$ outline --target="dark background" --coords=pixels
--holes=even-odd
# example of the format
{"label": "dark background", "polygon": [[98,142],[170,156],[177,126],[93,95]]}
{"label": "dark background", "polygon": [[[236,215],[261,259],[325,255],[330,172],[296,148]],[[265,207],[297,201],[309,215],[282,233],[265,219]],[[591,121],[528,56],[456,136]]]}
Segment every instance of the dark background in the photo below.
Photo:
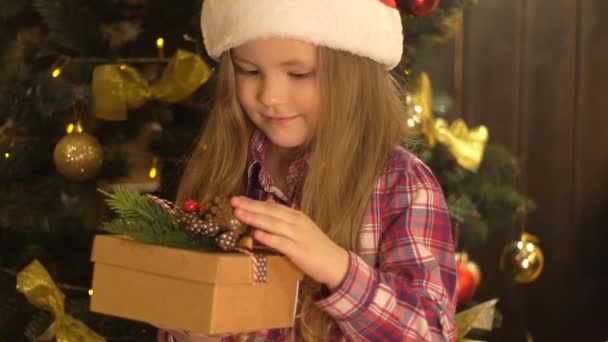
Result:
{"label": "dark background", "polygon": [[492,237],[483,251],[473,253],[484,274],[477,298],[499,297],[501,310],[504,316],[503,327],[490,334],[491,341],[525,341],[531,337],[536,341],[608,341],[608,268],[603,262],[608,259],[608,216],[606,207],[608,203],[608,95],[608,0],[483,0],[465,12],[463,31],[451,42],[425,50],[423,58],[433,82],[434,91],[444,91],[454,96],[454,108],[450,114],[452,118],[463,117],[470,126],[483,124],[489,127],[491,142],[503,144],[523,160],[522,174],[518,188],[536,201],[538,209],[527,218],[527,230],[539,237],[546,261],[543,273],[534,283],[527,285],[513,284],[499,272],[498,262],[502,248],[518,235],[519,227],[511,227]]}

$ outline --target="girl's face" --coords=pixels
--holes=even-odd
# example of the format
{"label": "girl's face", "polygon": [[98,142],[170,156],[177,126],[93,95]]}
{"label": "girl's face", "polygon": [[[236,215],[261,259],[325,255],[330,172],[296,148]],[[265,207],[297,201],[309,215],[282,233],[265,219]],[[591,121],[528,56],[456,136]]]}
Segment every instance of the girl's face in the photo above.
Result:
{"label": "girl's face", "polygon": [[288,149],[300,146],[311,139],[319,117],[319,85],[317,71],[317,48],[313,45],[301,41],[277,38],[250,41],[232,50],[232,61],[234,66],[237,96],[239,102],[248,117],[272,142],[276,147]]}

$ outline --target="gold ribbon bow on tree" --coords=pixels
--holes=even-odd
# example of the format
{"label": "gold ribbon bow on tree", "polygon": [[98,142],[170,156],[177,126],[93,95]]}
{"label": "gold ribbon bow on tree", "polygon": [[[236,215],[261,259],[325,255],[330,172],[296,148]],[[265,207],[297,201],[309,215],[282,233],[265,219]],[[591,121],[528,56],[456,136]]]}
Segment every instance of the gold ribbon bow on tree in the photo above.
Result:
{"label": "gold ribbon bow on tree", "polygon": [[150,85],[139,73],[136,69],[125,65],[114,64],[102,65],[95,68],[93,74],[92,89],[94,100],[94,115],[102,119],[118,121],[127,120],[127,110],[141,107],[148,99],[154,99],[170,103],[175,103],[185,99],[193,93],[210,78],[212,72],[209,66],[197,54],[179,49],[175,54],[164,71],[162,77],[157,83]]}
{"label": "gold ribbon bow on tree", "polygon": [[433,117],[431,105],[432,101],[432,96],[431,83],[427,73],[422,73],[420,80],[419,91],[413,97],[416,104],[420,106],[421,120],[421,130],[425,137],[430,148],[434,148],[438,142],[446,146],[454,157],[458,164],[469,171],[476,172],[478,169],[483,157],[484,149],[489,137],[488,128],[482,125],[470,130],[462,119],[454,120],[448,128],[448,122],[443,119]]}
{"label": "gold ribbon bow on tree", "polygon": [[77,320],[65,313],[64,308],[65,295],[58,288],[44,267],[36,260],[17,274],[17,290],[25,295],[29,302],[39,308],[53,313],[55,319],[49,327],[37,340],[44,341],[51,341],[55,338],[57,342],[72,342],[76,341],[85,342],[106,342],[105,338],[101,337],[91,330],[83,323]]}

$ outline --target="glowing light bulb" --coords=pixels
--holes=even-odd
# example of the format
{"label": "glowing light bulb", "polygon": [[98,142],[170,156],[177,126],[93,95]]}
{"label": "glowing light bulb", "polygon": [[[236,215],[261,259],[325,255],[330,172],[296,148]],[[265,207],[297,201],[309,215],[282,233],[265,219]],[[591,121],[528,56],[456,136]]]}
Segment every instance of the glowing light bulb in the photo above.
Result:
{"label": "glowing light bulb", "polygon": [[151,179],[155,179],[157,176],[157,168],[155,167],[151,167],[149,171],[149,178]]}
{"label": "glowing light bulb", "polygon": [[149,171],[149,177],[150,179],[154,179],[157,177],[158,173],[158,159],[159,158],[155,157],[153,159],[152,165]]}
{"label": "glowing light bulb", "polygon": [[526,245],[526,250],[531,253],[535,250],[535,247],[533,243],[528,242]]}

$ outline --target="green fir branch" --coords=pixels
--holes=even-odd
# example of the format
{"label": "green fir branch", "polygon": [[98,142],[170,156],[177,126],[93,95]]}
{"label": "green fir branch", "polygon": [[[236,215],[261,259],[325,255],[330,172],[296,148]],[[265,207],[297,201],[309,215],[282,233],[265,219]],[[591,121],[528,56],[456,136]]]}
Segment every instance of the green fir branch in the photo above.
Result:
{"label": "green fir branch", "polygon": [[122,235],[126,235],[138,241],[158,245],[176,248],[195,249],[209,250],[214,249],[212,244],[204,240],[194,240],[184,231],[179,230],[160,232],[156,231],[142,220],[131,220],[123,218],[117,218],[102,225],[103,230],[110,233]]}
{"label": "green fir branch", "polygon": [[453,227],[456,231],[455,237],[457,240],[456,242],[459,249],[465,249],[480,246],[486,243],[489,233],[489,228],[485,221],[478,210],[478,207],[466,193],[460,192],[449,194],[446,199]]}
{"label": "green fir branch", "polygon": [[120,187],[115,187],[113,195],[100,189],[99,191],[107,197],[106,202],[110,208],[122,218],[126,220],[132,220],[146,224],[149,224],[151,229],[160,233],[165,233],[179,230],[179,226],[175,218],[168,212],[158,204],[137,192],[124,189]]}
{"label": "green fir branch", "polygon": [[433,41],[440,42],[450,38],[455,32],[451,31],[455,28],[445,24],[448,18],[454,15],[459,15],[467,7],[474,4],[476,1],[466,0],[459,0],[455,1],[441,1],[439,7],[428,16],[420,17],[412,15],[402,15],[403,26],[407,28],[408,34],[405,38],[407,44],[412,44],[417,46],[422,43]]}
{"label": "green fir branch", "polygon": [[33,5],[36,10],[40,13],[44,22],[50,31],[49,40],[59,47],[80,55],[91,54],[95,51],[94,44],[100,40],[96,31],[97,27],[97,20],[88,9],[82,5],[80,1],[74,0],[65,0],[61,1],[53,0],[34,0]]}
{"label": "green fir branch", "polygon": [[106,196],[105,202],[119,217],[102,225],[102,230],[115,234],[127,235],[138,241],[169,247],[204,250],[217,250],[211,239],[193,239],[185,230],[181,228],[174,216],[157,203],[137,192],[115,187],[112,194],[101,190],[97,190]]}
{"label": "green fir branch", "polygon": [[515,186],[520,171],[519,160],[504,147],[493,144],[486,145],[482,163],[477,172],[471,172],[458,165],[450,151],[440,144],[431,149],[419,154],[434,172],[445,194],[452,222],[454,227],[458,226],[458,245],[465,248],[471,248],[484,245],[491,234],[495,231],[513,226],[518,220],[535,209],[535,203],[524,194],[520,193]]}

